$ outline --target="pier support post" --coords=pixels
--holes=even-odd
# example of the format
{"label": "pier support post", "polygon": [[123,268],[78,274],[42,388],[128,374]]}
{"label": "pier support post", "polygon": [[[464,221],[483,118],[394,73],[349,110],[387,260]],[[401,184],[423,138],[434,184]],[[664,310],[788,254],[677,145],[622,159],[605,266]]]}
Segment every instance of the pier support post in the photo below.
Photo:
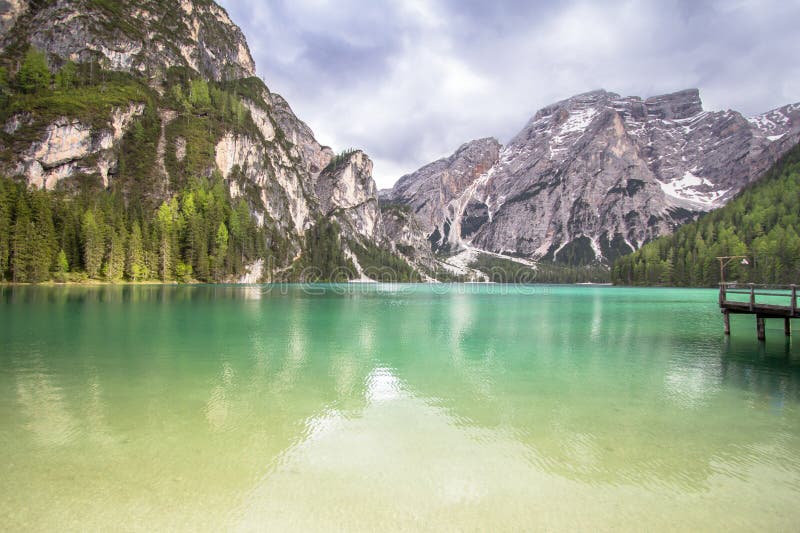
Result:
{"label": "pier support post", "polygon": [[788,318],[784,318],[784,331],[786,336],[791,336],[791,319],[787,317]]}
{"label": "pier support post", "polygon": [[729,335],[731,334],[730,329],[730,317],[729,313],[726,309],[723,313],[724,317],[724,331],[725,335]]}
{"label": "pier support post", "polygon": [[757,331],[757,337],[759,341],[765,341],[765,318],[760,315],[756,315]]}

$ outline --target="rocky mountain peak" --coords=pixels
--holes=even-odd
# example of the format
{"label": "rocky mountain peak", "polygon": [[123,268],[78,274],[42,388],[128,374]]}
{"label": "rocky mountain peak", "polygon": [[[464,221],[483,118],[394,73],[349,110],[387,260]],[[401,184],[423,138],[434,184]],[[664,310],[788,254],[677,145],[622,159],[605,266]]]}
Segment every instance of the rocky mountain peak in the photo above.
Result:
{"label": "rocky mountain peak", "polygon": [[600,89],[573,96],[569,98],[547,106],[538,110],[530,120],[525,129],[536,123],[549,118],[558,121],[563,121],[571,110],[591,108],[596,107],[605,103],[610,99],[619,97],[616,94],[607,92],[606,90]]}
{"label": "rocky mountain peak", "polygon": [[377,189],[372,176],[373,163],[361,149],[337,155],[320,175],[316,184],[316,190],[324,212],[342,208],[346,209],[354,207],[368,201],[377,199]]}
{"label": "rocky mountain peak", "polygon": [[671,120],[679,120],[691,118],[703,112],[703,108],[698,89],[687,89],[681,91],[649,98],[644,101],[649,116],[660,119]]}
{"label": "rocky mountain peak", "polygon": [[51,0],[47,1],[15,0],[0,0],[0,51],[7,53],[24,49],[30,44],[59,58],[78,62],[99,61],[103,68],[141,74],[151,77],[162,75],[169,67],[178,66],[188,67],[208,79],[219,81],[255,76],[255,65],[242,32],[231,20],[226,11],[216,3],[202,0],[127,0],[123,2],[111,2],[92,0]]}

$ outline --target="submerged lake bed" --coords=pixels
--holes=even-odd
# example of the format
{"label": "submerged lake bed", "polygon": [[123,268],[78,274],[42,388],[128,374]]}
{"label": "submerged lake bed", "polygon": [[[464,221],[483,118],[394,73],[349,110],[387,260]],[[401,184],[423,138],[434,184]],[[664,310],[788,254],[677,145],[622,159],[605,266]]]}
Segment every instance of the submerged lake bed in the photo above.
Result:
{"label": "submerged lake bed", "polygon": [[783,335],[783,322],[767,323],[767,342],[757,343],[753,317],[732,317],[733,336],[725,338],[715,290],[574,286],[323,284],[319,285],[0,287],[0,520],[9,530],[260,530],[418,530],[677,530],[792,530],[800,519],[800,345]]}

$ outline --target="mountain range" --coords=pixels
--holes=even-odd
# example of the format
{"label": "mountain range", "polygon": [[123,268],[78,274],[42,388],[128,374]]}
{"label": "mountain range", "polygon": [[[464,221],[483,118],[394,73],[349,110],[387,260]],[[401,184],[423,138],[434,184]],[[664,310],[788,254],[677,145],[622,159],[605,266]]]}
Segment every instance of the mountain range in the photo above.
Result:
{"label": "mountain range", "polygon": [[468,142],[447,158],[441,159],[401,178],[392,189],[380,192],[383,202],[405,205],[413,210],[434,249],[450,253],[477,250],[534,260],[553,260],[574,264],[588,264],[598,261],[611,261],[638,248],[655,237],[672,233],[678,226],[722,205],[766,171],[780,156],[800,141],[800,104],[788,105],[749,119],[735,111],[705,112],[696,88],[651,98],[627,97],[601,90],[578,95],[539,110],[505,147],[492,137]]}
{"label": "mountain range", "polygon": [[[403,279],[486,279],[476,266],[480,256],[506,258],[528,268],[549,261],[571,265],[605,265],[731,199],[800,140],[800,104],[789,105],[749,119],[734,111],[704,112],[697,89],[650,98],[624,97],[602,90],[582,94],[542,108],[505,147],[492,137],[468,142],[451,155],[400,178],[393,189],[377,192],[369,156],[359,149],[338,153],[321,143],[285,100],[255,75],[255,65],[243,34],[222,7],[211,1],[0,0],[0,173],[31,189],[46,190],[56,201],[39,215],[52,220],[55,230],[41,238],[43,260],[56,270],[62,254],[70,271],[89,271],[92,278],[109,271],[115,253],[125,253],[125,277],[133,279],[133,230],[142,231],[141,278],[213,281],[307,280],[309,268],[321,279],[378,278],[383,267],[404,271]],[[39,201],[9,186],[6,199],[0,203],[0,278],[38,280],[44,274],[16,276],[31,269],[22,266],[21,231],[18,218]],[[101,225],[99,237],[90,239],[84,228],[88,214]],[[225,207],[197,206],[212,191]],[[88,252],[97,240],[98,268]]]}

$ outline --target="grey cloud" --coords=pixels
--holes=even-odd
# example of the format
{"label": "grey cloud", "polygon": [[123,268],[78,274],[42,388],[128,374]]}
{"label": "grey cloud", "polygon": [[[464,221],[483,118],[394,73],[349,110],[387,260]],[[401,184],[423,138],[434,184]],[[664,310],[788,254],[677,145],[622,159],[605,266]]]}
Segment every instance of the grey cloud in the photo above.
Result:
{"label": "grey cloud", "polygon": [[329,35],[309,33],[305,35],[306,46],[300,59],[304,64],[306,72],[317,73],[334,86],[345,89],[352,85],[356,85],[365,78],[365,74],[370,77],[381,76],[390,68],[389,62],[391,57],[398,49],[397,43],[357,44],[346,42]]}

